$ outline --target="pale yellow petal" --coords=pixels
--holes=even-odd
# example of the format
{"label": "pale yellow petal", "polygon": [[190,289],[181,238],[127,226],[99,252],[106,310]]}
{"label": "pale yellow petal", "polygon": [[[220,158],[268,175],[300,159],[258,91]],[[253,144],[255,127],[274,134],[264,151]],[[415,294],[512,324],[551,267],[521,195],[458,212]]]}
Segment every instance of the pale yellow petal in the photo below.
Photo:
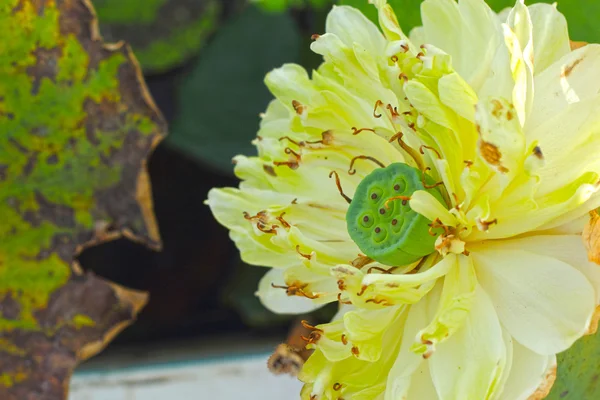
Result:
{"label": "pale yellow petal", "polygon": [[545,355],[555,354],[566,349],[587,330],[589,320],[595,308],[595,296],[594,289],[586,277],[580,271],[568,264],[550,256],[532,253],[525,250],[507,247],[500,241],[496,243],[490,242],[471,246],[471,253],[479,281],[492,300],[495,308],[502,323],[517,341],[536,352]]}
{"label": "pale yellow petal", "polygon": [[440,400],[486,399],[493,391],[505,367],[506,353],[501,326],[492,303],[483,289],[479,286],[475,292],[472,308],[462,328],[449,338],[446,342],[439,346],[436,352],[430,359],[431,374]]}

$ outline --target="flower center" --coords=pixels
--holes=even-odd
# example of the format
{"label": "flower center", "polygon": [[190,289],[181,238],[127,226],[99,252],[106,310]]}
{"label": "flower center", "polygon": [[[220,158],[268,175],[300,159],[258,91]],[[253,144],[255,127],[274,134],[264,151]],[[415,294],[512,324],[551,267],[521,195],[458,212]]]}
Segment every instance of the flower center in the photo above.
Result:
{"label": "flower center", "polygon": [[435,183],[431,177],[415,168],[403,163],[394,163],[384,168],[378,168],[363,179],[358,186],[346,214],[347,228],[350,236],[364,254],[374,260],[387,265],[406,265],[435,251],[436,236],[440,233],[439,228],[433,229],[429,220],[416,212],[409,205],[410,196],[416,191],[423,190],[432,194],[440,203],[444,204],[441,193],[434,187]]}

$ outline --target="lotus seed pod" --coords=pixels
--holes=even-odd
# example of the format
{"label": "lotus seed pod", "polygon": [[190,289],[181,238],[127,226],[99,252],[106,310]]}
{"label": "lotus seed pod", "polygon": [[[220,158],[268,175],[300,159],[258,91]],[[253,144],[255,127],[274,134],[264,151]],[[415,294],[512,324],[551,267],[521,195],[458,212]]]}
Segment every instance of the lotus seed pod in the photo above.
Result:
{"label": "lotus seed pod", "polygon": [[[356,190],[346,215],[347,228],[351,237],[363,253],[374,260],[387,265],[405,265],[433,252],[436,236],[430,234],[430,220],[412,210],[407,200],[415,191],[424,190],[432,194],[441,204],[445,204],[438,189],[432,187],[435,183],[431,177],[415,168],[403,163],[394,163],[384,168],[376,169],[361,181]],[[440,230],[433,230],[434,234]]]}

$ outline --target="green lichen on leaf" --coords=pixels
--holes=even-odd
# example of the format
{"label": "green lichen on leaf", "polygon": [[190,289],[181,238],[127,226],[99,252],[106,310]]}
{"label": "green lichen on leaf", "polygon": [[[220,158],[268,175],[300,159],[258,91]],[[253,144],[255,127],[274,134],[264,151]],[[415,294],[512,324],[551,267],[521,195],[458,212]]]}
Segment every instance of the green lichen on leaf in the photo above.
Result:
{"label": "green lichen on leaf", "polygon": [[223,6],[222,1],[218,0],[126,0],[92,0],[96,7],[102,30],[108,40],[125,40],[132,46],[137,58],[145,71],[154,73],[164,71],[181,64],[194,55],[201,49],[207,38],[215,29],[218,23]]}
{"label": "green lichen on leaf", "polygon": [[[94,14],[86,0],[5,0],[0,3],[0,154],[0,351],[0,398],[9,400],[27,398],[59,398],[65,395],[65,381],[78,361],[95,353],[130,320],[144,303],[145,295],[123,289],[79,270],[73,258],[85,246],[125,234],[156,247],[159,240],[154,220],[145,163],[150,152],[164,134],[165,126],[146,90],[136,63],[127,46],[105,46],[95,30]],[[41,397],[27,397],[37,390]],[[51,385],[39,386],[50,378]]]}

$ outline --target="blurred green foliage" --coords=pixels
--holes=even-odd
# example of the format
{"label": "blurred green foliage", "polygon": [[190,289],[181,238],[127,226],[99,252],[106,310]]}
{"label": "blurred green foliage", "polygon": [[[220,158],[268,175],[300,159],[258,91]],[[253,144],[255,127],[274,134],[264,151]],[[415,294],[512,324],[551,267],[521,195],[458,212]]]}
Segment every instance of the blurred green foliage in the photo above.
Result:
{"label": "blurred green foliage", "polygon": [[180,65],[199,52],[208,37],[218,25],[223,5],[222,0],[200,0],[194,1],[176,0],[93,0],[101,26],[101,30],[107,41],[126,40],[132,47],[138,60],[146,73],[156,73],[163,72]]}
{"label": "blurred green foliage", "polygon": [[150,24],[156,20],[159,10],[169,0],[146,0],[140,1],[130,0],[126,1],[120,0],[94,0],[95,9],[98,16],[103,22],[118,23]]}
{"label": "blurred green foliage", "polygon": [[257,4],[264,9],[268,11],[279,12],[283,11],[289,8],[303,8],[308,7],[321,8],[331,3],[331,0],[249,0],[252,2]]}
{"label": "blurred green foliage", "polygon": [[238,154],[254,154],[255,150],[250,142],[255,136],[259,123],[259,117],[272,97],[263,83],[265,73],[284,63],[297,61],[300,51],[299,33],[291,16],[287,13],[271,14],[249,6],[243,13],[226,24],[202,54],[190,75],[181,82],[178,107],[179,113],[172,125],[167,143],[205,163],[231,173],[232,169],[231,158]]}
{"label": "blurred green foliage", "polygon": [[[395,11],[399,22],[405,33],[408,33],[412,28],[421,24],[420,9],[421,0],[388,0],[388,4],[390,4]],[[338,0],[338,3],[342,5],[348,5],[359,9],[373,22],[378,23],[377,11],[374,5],[368,3],[368,0]]]}

